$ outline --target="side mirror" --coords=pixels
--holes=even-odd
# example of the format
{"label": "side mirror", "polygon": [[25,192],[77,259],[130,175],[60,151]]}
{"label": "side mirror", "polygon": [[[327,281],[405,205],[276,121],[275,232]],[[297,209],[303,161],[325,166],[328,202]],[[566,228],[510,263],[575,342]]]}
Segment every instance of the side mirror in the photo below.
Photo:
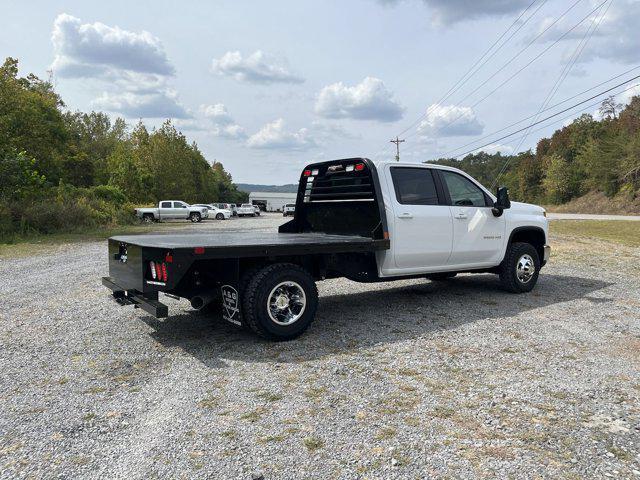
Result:
{"label": "side mirror", "polygon": [[494,203],[494,206],[492,210],[494,216],[498,217],[502,215],[504,209],[509,209],[511,205],[510,201],[507,187],[498,187],[496,195],[497,199]]}

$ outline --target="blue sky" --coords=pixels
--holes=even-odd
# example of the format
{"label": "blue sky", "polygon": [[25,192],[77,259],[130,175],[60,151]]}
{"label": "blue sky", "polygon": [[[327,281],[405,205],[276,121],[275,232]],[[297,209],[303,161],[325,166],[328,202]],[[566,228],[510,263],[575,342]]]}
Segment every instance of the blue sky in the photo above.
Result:
{"label": "blue sky", "polygon": [[[56,86],[70,109],[107,111],[112,117],[123,116],[133,125],[140,117],[149,125],[158,125],[168,117],[213,160],[221,161],[238,182],[279,184],[297,181],[301,167],[312,161],[362,155],[378,159],[393,158],[394,150],[389,140],[415,123],[404,135],[402,159],[417,162],[433,158],[537,112],[582,39],[590,39],[549,104],[553,104],[597,84],[640,63],[640,36],[635,33],[640,20],[639,0],[611,0],[588,16],[603,0],[581,0],[505,70],[499,68],[569,8],[576,0],[536,0],[522,19],[532,18],[461,90],[440,104],[436,103],[533,0],[404,0],[290,1],[145,2],[17,1],[4,1],[3,28],[0,32],[0,55],[18,57],[23,75],[32,72],[43,77],[52,69]],[[566,122],[559,116],[558,123],[523,140],[519,136],[487,148],[508,153],[521,144],[520,150],[534,147],[537,139]],[[481,103],[472,106],[585,17],[589,17],[539,59]],[[463,98],[496,72],[500,72],[474,94]],[[624,101],[630,97],[630,90],[619,97]]]}

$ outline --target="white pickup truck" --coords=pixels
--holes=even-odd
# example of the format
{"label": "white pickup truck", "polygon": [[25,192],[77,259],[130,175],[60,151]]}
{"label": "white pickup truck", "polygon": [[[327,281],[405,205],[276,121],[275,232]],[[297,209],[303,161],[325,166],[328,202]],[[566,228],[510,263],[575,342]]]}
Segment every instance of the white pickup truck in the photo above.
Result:
{"label": "white pickup truck", "polygon": [[448,280],[462,272],[498,274],[504,290],[516,293],[528,292],[534,288],[541,269],[549,259],[548,224],[545,210],[538,206],[510,201],[506,187],[499,188],[495,196],[470,176],[457,169],[438,165],[389,162],[374,163],[365,158],[351,158],[311,164],[304,169],[300,178],[294,217],[274,232],[252,230],[220,232],[216,235],[147,235],[114,237],[109,240],[110,276],[102,279],[120,305],[133,304],[160,318],[168,314],[167,306],[158,301],[158,292],[189,299],[194,309],[216,306],[224,319],[237,325],[244,325],[263,337],[275,340],[287,340],[302,334],[313,321],[318,305],[317,281],[342,277],[358,282],[383,282],[411,278],[427,278],[434,281]]}
{"label": "white pickup truck", "polygon": [[182,219],[189,220],[194,223],[199,222],[208,217],[208,208],[201,206],[192,206],[182,201],[168,200],[160,201],[157,208],[135,208],[135,215],[140,218],[145,222],[149,223],[157,221],[172,219]]}
{"label": "white pickup truck", "polygon": [[254,204],[241,204],[241,206],[237,208],[237,213],[239,217],[246,216],[250,216],[255,217],[256,215],[260,215],[258,207],[253,205]]}

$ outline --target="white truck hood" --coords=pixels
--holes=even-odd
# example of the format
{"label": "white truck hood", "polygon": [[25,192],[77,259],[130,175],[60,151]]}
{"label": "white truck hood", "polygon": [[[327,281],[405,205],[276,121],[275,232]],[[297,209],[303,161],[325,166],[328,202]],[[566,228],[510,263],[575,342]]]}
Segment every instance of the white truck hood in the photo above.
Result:
{"label": "white truck hood", "polygon": [[511,201],[511,210],[520,213],[534,214],[541,215],[545,212],[545,209],[537,205],[527,203]]}

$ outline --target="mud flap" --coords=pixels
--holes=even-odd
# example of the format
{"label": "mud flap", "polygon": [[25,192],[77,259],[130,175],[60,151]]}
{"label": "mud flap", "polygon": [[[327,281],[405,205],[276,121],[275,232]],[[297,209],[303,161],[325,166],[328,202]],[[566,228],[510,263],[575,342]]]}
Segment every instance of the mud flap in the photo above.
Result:
{"label": "mud flap", "polygon": [[241,311],[241,299],[239,275],[239,264],[238,260],[225,260],[220,279],[221,284],[222,314],[223,319],[237,326],[242,326]]}

